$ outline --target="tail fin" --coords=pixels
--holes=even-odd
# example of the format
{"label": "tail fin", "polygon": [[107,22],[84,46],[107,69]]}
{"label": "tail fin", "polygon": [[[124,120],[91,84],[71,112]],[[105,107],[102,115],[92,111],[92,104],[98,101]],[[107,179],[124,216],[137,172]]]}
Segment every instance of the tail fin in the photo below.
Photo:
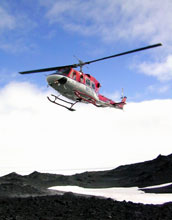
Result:
{"label": "tail fin", "polygon": [[127,97],[125,95],[123,98],[122,96],[122,101],[121,102],[125,104],[126,104]]}
{"label": "tail fin", "polygon": [[126,96],[122,97],[122,98],[121,102],[115,103],[113,105],[115,108],[123,110],[123,107],[126,103],[127,97]]}

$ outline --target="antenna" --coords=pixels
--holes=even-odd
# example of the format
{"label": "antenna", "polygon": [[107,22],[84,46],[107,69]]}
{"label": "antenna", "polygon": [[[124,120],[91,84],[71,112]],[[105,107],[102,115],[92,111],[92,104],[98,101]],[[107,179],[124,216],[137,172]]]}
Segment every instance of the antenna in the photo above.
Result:
{"label": "antenna", "polygon": [[124,96],[124,89],[122,88],[121,94],[121,98],[125,97]]}

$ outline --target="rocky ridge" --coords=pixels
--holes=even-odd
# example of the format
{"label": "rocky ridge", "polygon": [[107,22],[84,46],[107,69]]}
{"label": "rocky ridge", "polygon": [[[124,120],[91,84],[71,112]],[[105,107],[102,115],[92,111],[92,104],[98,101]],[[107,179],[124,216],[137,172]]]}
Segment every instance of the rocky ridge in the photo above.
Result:
{"label": "rocky ridge", "polygon": [[0,219],[17,220],[24,220],[38,219],[42,220],[71,219],[101,219],[128,220],[132,219],[145,220],[153,219],[162,220],[171,219],[172,213],[172,203],[168,203],[160,205],[151,205],[135,204],[131,202],[120,202],[110,199],[106,199],[93,196],[85,196],[72,193],[65,193],[57,192],[47,189],[52,186],[73,185],[91,188],[126,187],[138,186],[138,187],[146,192],[159,193],[172,193],[172,184],[167,186],[154,188],[143,189],[143,187],[168,183],[172,182],[172,153],[171,155],[165,156],[160,155],[154,160],[129,165],[121,166],[113,170],[94,172],[86,172],[69,176],[53,174],[34,172],[28,175],[23,176],[16,173],[11,173],[0,178]]}

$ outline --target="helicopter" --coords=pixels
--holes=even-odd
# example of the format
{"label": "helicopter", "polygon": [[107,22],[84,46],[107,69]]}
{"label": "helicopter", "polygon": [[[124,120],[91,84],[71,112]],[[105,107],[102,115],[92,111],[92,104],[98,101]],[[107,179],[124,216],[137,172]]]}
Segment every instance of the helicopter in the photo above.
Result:
{"label": "helicopter", "polygon": [[[47,76],[48,85],[58,92],[59,94],[58,96],[51,94],[51,99],[48,95],[47,97],[49,101],[57,105],[67,109],[71,111],[75,111],[76,110],[72,107],[76,104],[80,102],[84,103],[88,103],[92,104],[97,107],[110,107],[123,110],[123,108],[126,103],[127,97],[123,95],[123,91],[122,93],[121,102],[116,102],[100,94],[99,90],[101,86],[99,82],[96,78],[89,74],[83,73],[82,68],[85,65],[100,61],[107,59],[113,58],[124,55],[160,46],[163,44],[159,43],[140,48],[124,52],[109,56],[89,61],[85,62],[78,60],[79,62],[75,64],[47,68],[31,70],[18,73],[23,74],[27,74],[43,72],[55,71]],[[60,97],[61,95],[72,101],[68,101]],[[76,70],[77,67],[80,67],[80,70]]]}

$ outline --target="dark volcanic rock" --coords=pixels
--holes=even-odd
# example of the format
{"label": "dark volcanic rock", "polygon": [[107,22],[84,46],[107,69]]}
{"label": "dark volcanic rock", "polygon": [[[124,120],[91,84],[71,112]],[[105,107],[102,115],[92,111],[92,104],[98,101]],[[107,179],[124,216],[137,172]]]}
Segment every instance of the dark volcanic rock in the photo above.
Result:
{"label": "dark volcanic rock", "polygon": [[21,184],[14,183],[10,182],[12,183],[4,183],[0,184],[0,197],[7,197],[5,196],[11,197],[28,196],[35,196],[44,194],[46,193],[42,190],[38,189],[31,185]]}
{"label": "dark volcanic rock", "polygon": [[108,219],[121,220],[170,220],[172,215],[172,203],[168,203],[163,205],[153,206],[155,205],[146,205],[114,201],[110,199],[100,199],[96,197],[91,197],[87,198],[75,195],[71,193],[67,193],[62,196],[31,197],[29,198],[12,198],[10,199],[6,198],[0,199],[0,219],[3,220],[11,219],[20,220],[57,220],[59,219],[64,220],[68,219],[81,220],[85,219],[90,220],[97,220],[95,219],[104,220]]}
{"label": "dark volcanic rock", "polygon": [[[44,175],[44,180],[43,182],[47,182],[46,181],[51,174],[43,174],[36,172],[34,172],[34,174],[37,173],[37,177],[32,174],[24,176],[22,176],[13,172],[7,175],[0,178],[0,197],[23,197],[34,196],[49,195],[54,194],[50,189],[49,191],[46,187],[46,183],[42,184],[42,180],[42,179]],[[49,178],[49,181],[51,181],[51,178]]]}
{"label": "dark volcanic rock", "polygon": [[145,192],[146,193],[162,193],[160,194],[165,193],[172,193],[172,184],[167,186],[161,187],[149,188],[143,189],[139,189]]}
{"label": "dark volcanic rock", "polygon": [[159,155],[156,159],[149,161],[129,165],[121,166],[115,169],[107,171],[93,172],[87,172],[79,174],[74,175],[72,178],[74,183],[75,181],[75,185],[86,187],[106,188],[107,187],[134,187],[132,186],[144,187],[154,185],[158,185],[160,184],[172,182],[172,154],[168,156],[163,156]]}

